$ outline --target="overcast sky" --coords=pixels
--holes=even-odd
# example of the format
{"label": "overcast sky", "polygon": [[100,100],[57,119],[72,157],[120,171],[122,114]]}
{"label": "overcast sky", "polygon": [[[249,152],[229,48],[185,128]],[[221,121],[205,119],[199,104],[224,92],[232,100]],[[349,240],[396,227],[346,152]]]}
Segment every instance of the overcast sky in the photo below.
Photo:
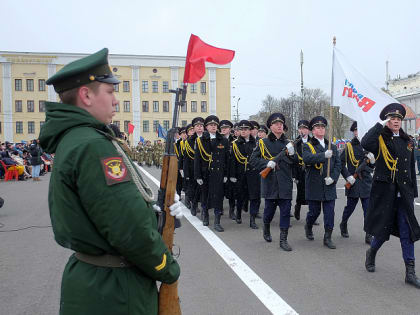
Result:
{"label": "overcast sky", "polygon": [[231,66],[232,86],[232,105],[240,97],[239,105],[241,117],[245,118],[258,111],[267,93],[277,97],[286,97],[292,92],[300,92],[300,49],[304,51],[304,86],[311,88],[320,88],[330,95],[332,44],[333,35],[337,36],[337,46],[350,62],[378,87],[385,86],[385,61],[389,60],[390,77],[403,76],[420,71],[420,1],[413,0],[315,1],[304,0],[282,1],[215,0],[209,1],[158,0],[152,1],[132,0],[128,1],[90,0],[53,1],[49,0],[0,0],[2,16],[0,32],[0,50],[11,51],[62,52],[92,53],[107,46],[112,54],[169,55],[185,56],[189,37],[192,32],[211,45],[236,50],[236,55]]}

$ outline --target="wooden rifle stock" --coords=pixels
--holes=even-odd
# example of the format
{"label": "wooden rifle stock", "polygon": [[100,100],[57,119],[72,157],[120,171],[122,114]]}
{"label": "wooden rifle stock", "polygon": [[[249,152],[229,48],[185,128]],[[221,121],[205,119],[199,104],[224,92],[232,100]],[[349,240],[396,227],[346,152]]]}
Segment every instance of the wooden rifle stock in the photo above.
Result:
{"label": "wooden rifle stock", "polygon": [[262,171],[260,173],[261,176],[264,180],[272,170],[272,169],[273,168],[267,167]]}
{"label": "wooden rifle stock", "polygon": [[[170,90],[171,93],[176,93],[172,129],[168,131],[166,141],[165,156],[164,154],[160,185],[160,191],[165,193],[165,197],[163,207],[165,214],[165,224],[163,230],[162,237],[171,254],[172,252],[175,224],[175,218],[171,216],[169,206],[173,204],[176,190],[176,186],[178,175],[178,160],[174,151],[174,141],[178,117],[179,108],[182,102],[185,102],[186,90],[186,84],[183,89]],[[181,311],[178,293],[178,280],[174,284],[168,284],[162,283],[159,290],[158,305],[158,311],[159,315],[180,315]],[[182,96],[182,100],[180,100],[181,94]]]}

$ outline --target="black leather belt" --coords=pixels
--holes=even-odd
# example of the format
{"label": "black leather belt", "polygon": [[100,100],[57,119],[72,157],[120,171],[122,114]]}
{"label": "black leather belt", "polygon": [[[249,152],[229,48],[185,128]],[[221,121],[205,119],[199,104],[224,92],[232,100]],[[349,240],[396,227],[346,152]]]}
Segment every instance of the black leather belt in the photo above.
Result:
{"label": "black leather belt", "polygon": [[76,258],[81,261],[89,264],[102,267],[123,268],[132,266],[132,264],[126,260],[123,256],[119,256],[107,254],[103,255],[91,255],[78,252],[76,252],[75,255]]}

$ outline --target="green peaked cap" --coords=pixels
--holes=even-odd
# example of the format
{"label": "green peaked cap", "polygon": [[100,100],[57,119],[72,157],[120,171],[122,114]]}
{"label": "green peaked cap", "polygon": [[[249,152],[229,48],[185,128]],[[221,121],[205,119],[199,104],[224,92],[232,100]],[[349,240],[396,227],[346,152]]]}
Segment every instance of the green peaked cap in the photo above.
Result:
{"label": "green peaked cap", "polygon": [[108,49],[105,48],[97,52],[81,59],[72,62],[66,65],[60,70],[46,81],[46,85],[53,85],[56,92],[59,93],[96,81],[105,83],[116,84],[121,82],[115,77],[114,77],[108,63]]}

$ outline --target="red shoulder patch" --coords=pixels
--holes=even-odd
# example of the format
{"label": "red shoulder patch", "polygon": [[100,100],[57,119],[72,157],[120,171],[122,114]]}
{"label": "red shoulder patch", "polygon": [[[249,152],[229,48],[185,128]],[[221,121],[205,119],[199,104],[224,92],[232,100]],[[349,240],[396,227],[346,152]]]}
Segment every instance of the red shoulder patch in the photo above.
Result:
{"label": "red shoulder patch", "polygon": [[101,160],[101,162],[104,172],[107,184],[107,185],[111,185],[123,182],[130,181],[131,178],[126,165],[121,157],[108,157],[110,158],[105,158]]}

